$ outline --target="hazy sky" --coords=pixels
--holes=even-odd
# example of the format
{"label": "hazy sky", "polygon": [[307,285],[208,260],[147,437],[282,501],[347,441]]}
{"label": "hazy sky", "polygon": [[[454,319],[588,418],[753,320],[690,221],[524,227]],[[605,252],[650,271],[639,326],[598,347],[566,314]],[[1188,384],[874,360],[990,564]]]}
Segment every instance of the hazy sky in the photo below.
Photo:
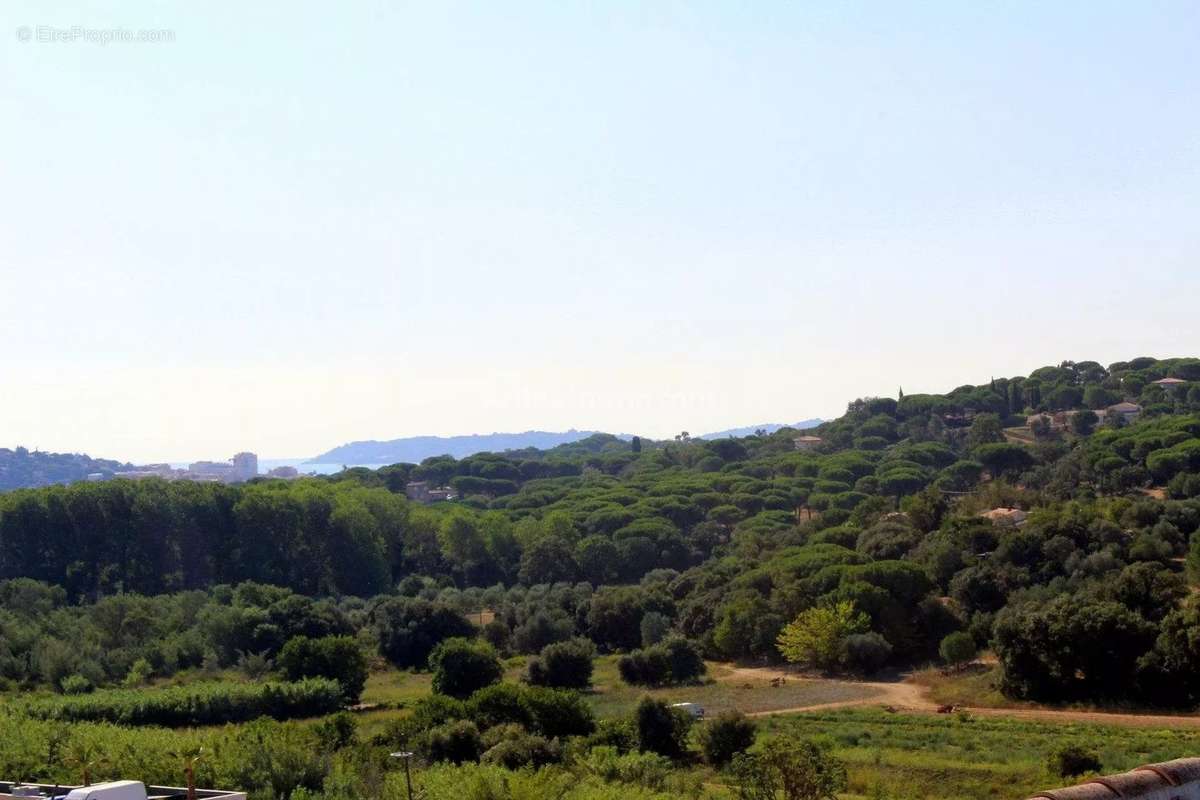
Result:
{"label": "hazy sky", "polygon": [[[839,414],[854,396],[939,391],[1060,361],[1200,354],[1200,9],[1198,2],[680,2],[278,3],[6,0],[0,16],[0,444],[138,460],[224,457],[245,448],[266,457],[307,456],[351,439],[575,427],[657,435]],[[97,42],[111,28],[168,30],[174,42]]]}

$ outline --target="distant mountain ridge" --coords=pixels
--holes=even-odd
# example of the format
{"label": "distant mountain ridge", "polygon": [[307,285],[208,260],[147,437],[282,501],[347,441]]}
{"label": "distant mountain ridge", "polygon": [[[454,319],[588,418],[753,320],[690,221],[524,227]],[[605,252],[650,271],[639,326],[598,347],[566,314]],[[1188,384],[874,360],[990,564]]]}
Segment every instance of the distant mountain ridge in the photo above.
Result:
{"label": "distant mountain ridge", "polygon": [[529,448],[546,449],[578,441],[601,432],[570,429],[564,432],[552,432],[532,430],[516,433],[475,434],[443,437],[437,436],[425,436],[407,437],[384,441],[372,440],[353,442],[336,447],[310,459],[308,463],[389,464],[402,462],[417,463],[432,456],[445,455],[462,458],[481,452],[499,452]]}
{"label": "distant mountain ridge", "polygon": [[[305,463],[326,463],[352,465],[374,465],[400,463],[419,463],[429,457],[444,455],[463,458],[482,452],[500,452],[532,448],[547,450],[561,445],[574,443],[604,432],[570,429],[563,432],[532,430],[521,432],[440,436],[430,435],[398,438],[391,440],[364,440],[341,445],[311,458]],[[697,438],[708,439],[749,436],[761,429],[771,433],[785,427],[803,429],[815,427],[824,420],[815,418],[792,424],[767,423],[705,434]],[[617,434],[618,438],[629,440],[633,436],[629,434]]]}
{"label": "distant mountain ridge", "polygon": [[768,423],[730,429],[701,435],[697,438],[708,440],[733,437],[744,437],[754,435],[757,431],[762,430],[769,434],[786,427],[801,430],[814,428],[825,422],[820,418],[813,418],[790,424]]}

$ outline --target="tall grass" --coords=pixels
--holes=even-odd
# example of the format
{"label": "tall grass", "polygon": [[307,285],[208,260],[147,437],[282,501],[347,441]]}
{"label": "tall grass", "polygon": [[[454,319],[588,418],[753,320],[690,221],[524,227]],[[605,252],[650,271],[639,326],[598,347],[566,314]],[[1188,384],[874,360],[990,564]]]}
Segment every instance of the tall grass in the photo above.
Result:
{"label": "tall grass", "polygon": [[1039,790],[1064,785],[1064,780],[1047,772],[1046,757],[1063,744],[1081,744],[1100,753],[1105,772],[1125,771],[1138,765],[1200,754],[1200,730],[1174,730],[1101,725],[1088,723],[1066,724],[985,717],[890,714],[881,710],[847,709],[769,719],[763,726],[768,736],[789,732],[826,741],[849,766],[850,792],[868,797],[877,789],[892,800],[947,800],[961,798],[1022,798]]}

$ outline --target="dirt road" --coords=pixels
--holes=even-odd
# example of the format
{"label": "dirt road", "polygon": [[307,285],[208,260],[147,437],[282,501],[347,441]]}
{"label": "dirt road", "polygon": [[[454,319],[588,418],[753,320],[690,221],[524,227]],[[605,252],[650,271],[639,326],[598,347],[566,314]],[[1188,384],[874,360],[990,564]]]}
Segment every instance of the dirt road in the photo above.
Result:
{"label": "dirt road", "polygon": [[[875,693],[864,698],[798,707],[756,712],[747,715],[754,717],[800,713],[859,706],[891,707],[897,711],[913,713],[937,713],[938,704],[929,698],[925,687],[913,682],[906,676],[886,681],[846,681],[805,676],[777,668],[731,667],[730,675],[739,679],[771,680],[777,678],[784,678],[789,681],[825,681],[870,689]],[[1064,723],[1079,722],[1136,727],[1177,728],[1200,729],[1200,715],[1167,715],[1030,708],[998,708],[959,706],[974,715]]]}

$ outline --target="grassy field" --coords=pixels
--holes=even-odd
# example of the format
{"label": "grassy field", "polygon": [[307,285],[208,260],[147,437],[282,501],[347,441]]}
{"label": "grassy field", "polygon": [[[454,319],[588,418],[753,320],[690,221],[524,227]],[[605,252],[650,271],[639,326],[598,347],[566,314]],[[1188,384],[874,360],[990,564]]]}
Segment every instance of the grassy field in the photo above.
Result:
{"label": "grassy field", "polygon": [[1039,790],[1071,783],[1048,773],[1044,764],[1049,753],[1065,744],[1081,744],[1099,752],[1105,772],[1123,771],[1143,764],[1200,753],[1200,732],[1035,722],[976,717],[893,714],[862,708],[764,718],[761,729],[767,736],[788,731],[827,742],[850,767],[850,797],[882,796],[894,800],[974,800],[981,798],[1021,799]]}
{"label": "grassy field", "polygon": [[[1047,755],[1065,744],[1081,744],[1100,753],[1105,772],[1122,771],[1146,763],[1200,754],[1200,731],[1118,727],[1089,723],[1061,723],[974,716],[889,713],[873,705],[861,707],[772,716],[758,720],[763,737],[789,732],[828,743],[849,768],[850,786],[842,800],[977,800],[981,798],[1020,800],[1038,790],[1072,783],[1046,771]],[[651,690],[627,686],[618,679],[615,657],[597,658],[593,691],[586,696],[600,717],[627,715],[645,693],[678,702],[699,702],[712,714],[731,707],[750,712],[820,704],[872,696],[870,687],[792,680],[777,688],[765,680],[734,673],[728,664],[710,663],[708,681],[698,686]],[[372,673],[362,700],[387,706],[359,715],[362,733],[371,734],[392,719],[407,713],[405,706],[430,693],[430,674],[384,670]],[[919,675],[939,702],[969,702],[974,705],[1014,705],[995,692],[992,667],[982,666],[956,674],[943,675],[936,669]],[[698,769],[712,797],[730,796],[723,776],[702,768]],[[518,657],[506,663],[506,678],[519,679],[525,660]]]}
{"label": "grassy field", "polygon": [[674,702],[693,702],[701,704],[709,715],[733,708],[748,713],[784,709],[867,698],[877,693],[869,687],[792,679],[780,686],[772,686],[768,679],[735,675],[729,665],[715,662],[708,662],[708,676],[702,685],[652,689],[630,686],[621,681],[617,672],[616,657],[597,658],[593,691],[587,696],[599,717],[614,717],[629,714],[641,698],[647,694]]}
{"label": "grassy field", "polygon": [[914,673],[913,681],[928,688],[930,699],[939,704],[964,705],[1001,708],[1035,707],[1034,704],[1024,703],[1005,697],[998,689],[999,669],[996,665],[976,663],[960,672],[943,672],[941,668],[931,667]]}
{"label": "grassy field", "polygon": [[[1117,772],[1147,763],[1200,754],[1200,730],[1115,727],[1101,724],[1016,720],[989,716],[888,713],[875,704],[856,708],[832,709],[759,718],[760,739],[788,732],[825,742],[848,765],[850,787],[840,800],[1020,800],[1038,790],[1072,783],[1047,772],[1047,755],[1064,744],[1081,744],[1099,753],[1105,772]],[[596,662],[595,689],[586,696],[601,718],[626,715],[645,693],[671,700],[699,702],[712,713],[735,707],[745,711],[773,710],[870,697],[871,687],[790,679],[781,686],[772,686],[769,680],[735,672],[728,664],[711,663],[707,682],[699,686],[652,690],[626,686],[618,678],[615,657],[601,657]],[[369,676],[362,702],[376,707],[358,714],[360,736],[369,737],[389,722],[408,713],[412,704],[432,691],[430,673],[399,671],[382,665]],[[994,677],[987,666],[942,677],[936,670],[922,677],[940,701],[953,702],[962,697],[977,705],[985,703]],[[122,734],[134,742],[148,742],[164,737],[215,737],[238,726],[174,731],[149,728],[129,729]],[[716,800],[733,797],[726,776],[699,765],[683,768]],[[506,679],[518,679],[526,664],[522,657],[506,661]]]}
{"label": "grassy field", "polygon": [[[791,679],[781,686],[772,686],[768,679],[735,675],[729,665],[710,661],[707,679],[701,685],[652,689],[627,685],[619,679],[616,656],[601,656],[596,659],[592,690],[585,695],[598,717],[608,718],[628,715],[644,695],[660,697],[672,702],[695,702],[703,706],[710,715],[734,708],[749,713],[799,707],[867,698],[876,694],[870,687]],[[363,705],[380,707],[359,713],[358,718],[363,731],[368,735],[382,729],[387,722],[407,714],[407,706],[431,693],[431,675],[426,672],[401,671],[385,667],[371,672],[362,697]],[[525,668],[526,658],[516,657],[505,662],[505,680],[518,681]]]}

